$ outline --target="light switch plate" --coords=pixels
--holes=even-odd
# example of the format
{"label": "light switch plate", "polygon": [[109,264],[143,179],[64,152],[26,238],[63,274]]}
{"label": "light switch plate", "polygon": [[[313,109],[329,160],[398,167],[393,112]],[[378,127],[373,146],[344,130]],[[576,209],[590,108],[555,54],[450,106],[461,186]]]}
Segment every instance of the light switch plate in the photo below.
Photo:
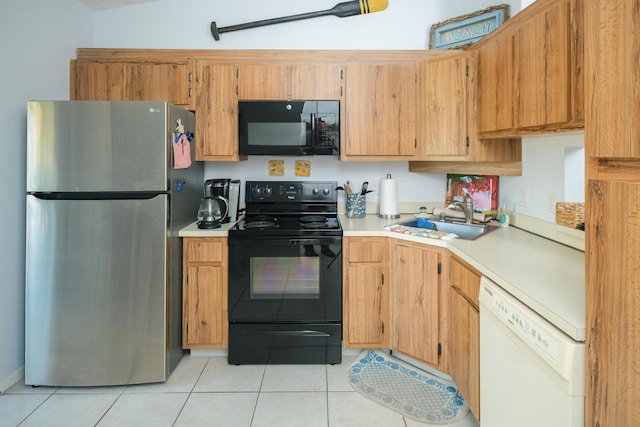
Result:
{"label": "light switch plate", "polygon": [[529,189],[526,187],[522,187],[519,189],[518,198],[518,206],[524,208],[529,208]]}

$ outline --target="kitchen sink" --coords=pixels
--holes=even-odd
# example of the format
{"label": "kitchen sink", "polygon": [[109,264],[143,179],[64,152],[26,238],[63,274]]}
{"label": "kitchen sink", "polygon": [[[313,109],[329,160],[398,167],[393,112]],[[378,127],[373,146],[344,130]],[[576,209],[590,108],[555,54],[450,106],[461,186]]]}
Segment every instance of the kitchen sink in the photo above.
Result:
{"label": "kitchen sink", "polygon": [[[490,232],[498,228],[498,226],[486,224],[469,224],[458,222],[431,220],[426,220],[421,218],[417,218],[402,222],[398,222],[397,225],[428,230],[433,229],[443,232],[456,234],[460,239],[469,240],[473,240]],[[431,227],[431,223],[435,226],[435,228]]]}

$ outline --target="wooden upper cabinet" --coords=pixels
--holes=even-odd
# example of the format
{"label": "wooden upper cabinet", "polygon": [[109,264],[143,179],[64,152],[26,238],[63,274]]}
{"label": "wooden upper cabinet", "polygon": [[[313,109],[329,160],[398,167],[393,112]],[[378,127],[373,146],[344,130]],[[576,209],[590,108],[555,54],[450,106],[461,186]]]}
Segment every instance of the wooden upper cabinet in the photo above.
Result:
{"label": "wooden upper cabinet", "polygon": [[242,100],[340,100],[342,96],[342,86],[343,70],[341,65],[323,64],[291,65],[290,64],[242,64],[238,66],[238,98]]}
{"label": "wooden upper cabinet", "polygon": [[423,61],[419,64],[419,92],[421,107],[421,119],[419,123],[420,135],[418,139],[420,143],[420,157],[425,158],[445,156],[452,156],[456,158],[466,158],[468,154],[467,111],[467,80],[468,60],[466,55],[462,54],[449,58],[445,58]]}
{"label": "wooden upper cabinet", "polygon": [[344,118],[341,153],[342,160],[358,159],[363,160],[411,159],[416,155],[416,148],[417,90],[416,86],[417,70],[416,64],[413,62],[406,65],[398,65],[386,64],[382,65],[352,64],[346,66]]}
{"label": "wooden upper cabinet", "polygon": [[240,160],[241,158],[238,153],[238,118],[236,89],[237,85],[237,66],[221,64],[207,60],[198,60],[194,62],[195,85],[196,137],[196,160],[222,161],[227,160]]}
{"label": "wooden upper cabinet", "polygon": [[584,128],[584,88],[583,65],[584,55],[583,2],[579,0],[538,0],[504,24],[493,33],[473,47],[478,56],[478,132],[482,138],[519,136],[580,129]]}
{"label": "wooden upper cabinet", "polygon": [[640,80],[638,59],[640,55],[640,39],[638,32],[640,21],[637,2],[619,0],[610,2],[585,2],[585,28],[595,29],[586,33],[585,49],[586,49],[585,79],[587,96],[586,118],[589,128],[589,137],[593,144],[586,144],[588,154],[594,157],[640,159],[640,127],[637,122],[640,117],[640,105],[639,98]]}
{"label": "wooden upper cabinet", "polygon": [[516,88],[516,102],[517,108],[516,127],[524,128],[555,125],[571,121],[570,106],[571,99],[570,84],[571,80],[569,39],[570,35],[569,1],[560,1],[547,11],[533,17],[522,25],[515,34],[514,51],[514,64]]}
{"label": "wooden upper cabinet", "polygon": [[477,85],[478,130],[479,134],[512,129],[514,124],[513,115],[513,37],[509,34],[504,34],[484,44],[477,52]]}
{"label": "wooden upper cabinet", "polygon": [[191,81],[192,76],[190,67],[187,61],[174,63],[160,62],[92,62],[74,61],[72,68],[72,98],[78,100],[136,100],[163,101],[187,107],[191,106],[192,101]]}
{"label": "wooden upper cabinet", "polygon": [[243,100],[291,100],[293,95],[289,78],[289,65],[267,64],[241,64],[238,68],[238,99]]}
{"label": "wooden upper cabinet", "polygon": [[300,99],[304,100],[308,99],[313,100],[338,100],[342,99],[343,91],[344,69],[342,65],[326,64],[328,65],[313,64],[308,65],[296,65],[291,69],[292,77],[293,93]]}
{"label": "wooden upper cabinet", "polygon": [[476,78],[477,61],[475,52],[461,52],[448,56],[422,61],[419,65],[419,77],[420,113],[417,161],[409,161],[409,171],[416,172],[477,174],[521,175],[521,138],[479,139],[477,129],[477,89]]}

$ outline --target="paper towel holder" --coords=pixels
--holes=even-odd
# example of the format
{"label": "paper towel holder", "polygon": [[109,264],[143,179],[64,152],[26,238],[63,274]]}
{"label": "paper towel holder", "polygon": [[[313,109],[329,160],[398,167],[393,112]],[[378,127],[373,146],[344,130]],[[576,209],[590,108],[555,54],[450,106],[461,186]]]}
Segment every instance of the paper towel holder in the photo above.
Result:
{"label": "paper towel holder", "polygon": [[400,218],[400,214],[384,214],[378,213],[378,217],[385,219],[395,219]]}
{"label": "paper towel holder", "polygon": [[[400,217],[400,214],[397,213],[397,206],[395,206],[395,212],[381,213],[380,210],[380,203],[378,206],[378,217],[385,219],[396,219]],[[392,179],[391,174],[387,174],[386,179]],[[379,186],[382,187],[382,186],[383,185]],[[395,190],[394,193],[395,195]]]}

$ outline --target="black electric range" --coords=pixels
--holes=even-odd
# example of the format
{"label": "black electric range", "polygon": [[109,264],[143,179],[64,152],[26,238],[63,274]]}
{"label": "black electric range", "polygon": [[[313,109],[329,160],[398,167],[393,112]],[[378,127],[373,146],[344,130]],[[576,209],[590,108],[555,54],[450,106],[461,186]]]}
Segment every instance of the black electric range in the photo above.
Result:
{"label": "black electric range", "polygon": [[228,306],[229,332],[228,362],[232,364],[333,364],[341,362],[342,319],[342,229],[337,217],[336,181],[248,181],[246,185],[246,215],[229,232]]}

